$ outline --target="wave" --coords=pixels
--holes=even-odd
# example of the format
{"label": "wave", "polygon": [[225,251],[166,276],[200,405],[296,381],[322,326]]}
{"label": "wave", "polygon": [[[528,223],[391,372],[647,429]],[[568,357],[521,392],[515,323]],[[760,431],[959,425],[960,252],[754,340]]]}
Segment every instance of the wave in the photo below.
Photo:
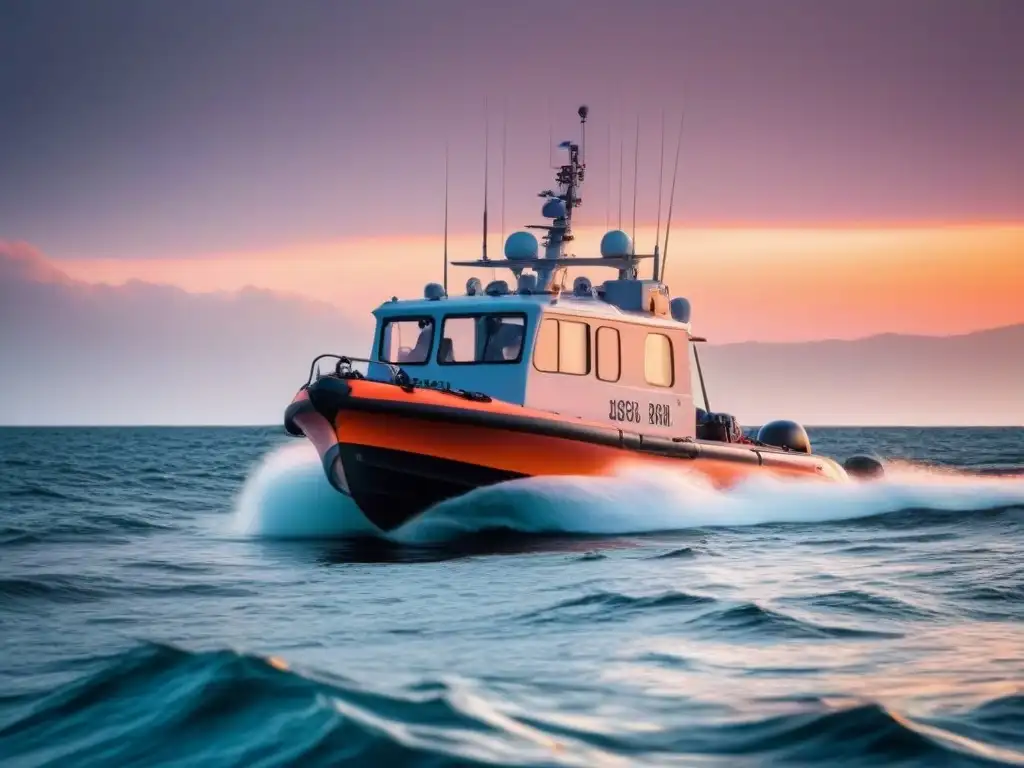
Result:
{"label": "wave", "polygon": [[654,610],[680,610],[691,609],[715,603],[715,598],[683,592],[668,592],[647,596],[636,597],[613,592],[599,592],[580,597],[569,599],[548,607],[525,614],[520,618],[533,623],[560,623],[577,619],[589,621],[621,621],[629,619],[635,612]]}
{"label": "wave", "polygon": [[38,610],[39,603],[71,603],[78,604],[103,600],[122,595],[157,598],[164,597],[187,598],[226,597],[256,597],[258,592],[238,585],[220,584],[198,581],[167,580],[170,569],[162,568],[157,580],[149,582],[123,580],[110,577],[92,577],[73,574],[50,573],[21,577],[0,578],[0,597],[8,609]]}
{"label": "wave", "polygon": [[716,490],[702,475],[661,469],[628,470],[606,477],[547,476],[522,479],[473,490],[463,496],[443,502],[386,536],[369,523],[348,498],[334,491],[327,482],[314,449],[305,441],[276,448],[250,475],[237,502],[233,526],[245,534],[273,538],[357,537],[376,536],[404,544],[446,543],[466,535],[497,529],[529,534],[629,535],[715,527],[734,527],[770,524],[813,524],[871,518],[903,512],[952,514],[979,513],[1024,505],[1024,477],[995,477],[899,463],[889,465],[885,479],[866,483],[831,483],[764,476],[750,479],[727,490]]}
{"label": "wave", "polygon": [[874,594],[860,590],[844,590],[806,596],[783,598],[786,603],[804,606],[812,608],[871,617],[879,616],[907,620],[936,618],[936,613],[900,598],[878,594]]}
{"label": "wave", "polygon": [[201,764],[209,766],[265,765],[511,765],[629,765],[686,759],[727,764],[765,760],[822,764],[869,765],[913,760],[923,764],[946,764],[954,758],[1022,766],[1024,754],[1011,746],[1024,720],[1024,697],[1017,694],[992,699],[967,712],[937,720],[914,718],[876,702],[829,702],[813,699],[795,702],[791,713],[758,719],[732,717],[698,729],[679,716],[631,729],[629,702],[585,718],[563,718],[556,707],[561,687],[548,684],[523,693],[480,680],[422,680],[406,687],[375,688],[346,677],[295,670],[284,660],[225,650],[198,652],[151,643],[90,664],[87,673],[48,692],[0,695],[0,752],[18,766]]}

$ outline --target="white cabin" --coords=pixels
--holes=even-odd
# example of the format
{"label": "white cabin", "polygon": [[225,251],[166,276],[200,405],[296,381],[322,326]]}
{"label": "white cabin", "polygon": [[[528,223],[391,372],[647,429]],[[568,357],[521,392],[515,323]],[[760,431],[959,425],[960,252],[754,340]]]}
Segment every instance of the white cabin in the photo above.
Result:
{"label": "white cabin", "polygon": [[[707,411],[688,320],[676,319],[669,314],[625,310],[592,292],[528,294],[500,292],[500,285],[492,293],[386,302],[373,312],[378,321],[370,359],[400,366],[417,386],[475,391],[512,403],[614,425],[634,431],[678,438],[695,437],[695,406]],[[387,366],[370,364],[369,377],[387,380],[391,374]],[[658,290],[666,310],[668,303],[652,281],[632,280],[636,289]],[[608,297],[608,283],[601,292]]]}

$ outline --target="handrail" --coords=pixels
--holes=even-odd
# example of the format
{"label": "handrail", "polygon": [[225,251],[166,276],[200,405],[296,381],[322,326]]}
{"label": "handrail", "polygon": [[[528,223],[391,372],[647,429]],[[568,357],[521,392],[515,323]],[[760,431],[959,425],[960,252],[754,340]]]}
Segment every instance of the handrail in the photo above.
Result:
{"label": "handrail", "polygon": [[347,355],[340,355],[332,353],[323,353],[314,358],[311,364],[305,387],[313,383],[318,361],[329,358],[338,360],[334,368],[335,375],[342,377],[349,377],[345,374],[351,374],[353,362],[364,362],[370,364],[377,364],[385,366],[389,369],[393,383],[398,383],[400,379],[407,377],[401,367],[392,363]]}
{"label": "handrail", "polygon": [[[333,375],[339,378],[364,378],[362,374],[357,371],[353,371],[351,367],[352,362],[362,362],[386,366],[391,374],[391,383],[411,392],[416,387],[407,372],[398,365],[388,362],[358,357],[326,353],[316,356],[311,364],[306,383],[300,389],[307,389],[313,382],[317,364],[322,359],[329,358],[337,360]],[[438,389],[437,391],[465,399],[483,402],[491,402],[491,397],[485,393],[456,388],[458,389]]]}

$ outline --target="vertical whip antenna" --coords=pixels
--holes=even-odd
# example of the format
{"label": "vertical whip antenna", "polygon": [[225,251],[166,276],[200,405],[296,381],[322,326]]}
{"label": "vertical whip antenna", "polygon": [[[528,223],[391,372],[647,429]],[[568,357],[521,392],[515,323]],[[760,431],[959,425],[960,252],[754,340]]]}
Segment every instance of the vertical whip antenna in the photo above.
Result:
{"label": "vertical whip antenna", "polygon": [[606,201],[605,224],[605,231],[609,230],[611,198],[611,181],[612,177],[611,172],[611,120],[607,124],[607,148],[606,167],[607,180]]}
{"label": "vertical whip antenna", "polygon": [[636,123],[635,152],[634,165],[633,188],[633,202],[632,225],[632,231],[631,238],[633,242],[633,252],[635,253],[636,208],[637,194],[638,160],[639,156],[640,122],[640,117],[638,113]]}
{"label": "vertical whip antenna", "polygon": [[662,108],[661,121],[661,140],[659,160],[659,187],[657,217],[656,234],[656,240],[654,248],[653,273],[653,279],[659,280],[659,252],[660,230],[660,219],[662,203],[663,189],[663,183],[665,135],[665,112]]}
{"label": "vertical whip antenna", "polygon": [[505,237],[505,226],[506,172],[507,134],[507,96],[503,105],[502,147],[502,154],[501,177],[502,181],[501,194],[501,242],[504,243]]}
{"label": "vertical whip antenna", "polygon": [[549,136],[548,140],[549,156],[549,167],[552,169],[556,169],[560,166],[555,162],[554,155],[553,126],[553,120],[551,103],[549,97],[547,105]]}
{"label": "vertical whip antenna", "polygon": [[581,137],[579,156],[579,162],[581,166],[586,166],[586,131],[585,127],[586,121],[586,117],[589,113],[589,109],[583,104],[579,109],[578,113],[581,121],[580,125]]}
{"label": "vertical whip antenna", "polygon": [[488,201],[488,171],[489,149],[489,117],[487,109],[487,100],[485,96],[484,102],[485,118],[485,146],[484,191],[483,222],[483,232],[482,255],[483,260],[487,260],[487,239],[488,229],[487,225]]}
{"label": "vertical whip antenna", "polygon": [[446,296],[448,295],[448,199],[449,177],[449,147],[447,139],[445,145],[445,175],[444,198],[444,235],[443,258],[444,291]]}
{"label": "vertical whip antenna", "polygon": [[685,112],[682,112],[680,116],[679,134],[677,141],[677,147],[675,159],[675,166],[672,181],[667,216],[665,246],[664,247],[661,268],[661,276],[659,279],[663,280],[667,263],[668,249],[673,203],[679,164],[679,159]]}
{"label": "vertical whip antenna", "polygon": [[620,136],[619,159],[619,164],[618,181],[619,185],[618,206],[618,221],[617,228],[621,230],[622,226],[622,201],[623,179],[623,169],[624,139],[621,130],[621,118],[620,121]]}

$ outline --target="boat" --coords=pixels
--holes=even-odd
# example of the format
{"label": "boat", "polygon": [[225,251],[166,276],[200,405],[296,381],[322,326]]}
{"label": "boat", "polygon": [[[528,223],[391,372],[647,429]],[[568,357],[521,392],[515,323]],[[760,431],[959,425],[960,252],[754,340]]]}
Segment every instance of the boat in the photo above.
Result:
{"label": "boat", "polygon": [[[444,261],[444,283],[428,282],[419,298],[386,300],[372,311],[376,321],[372,347],[365,358],[326,353],[313,359],[306,380],[284,412],[286,433],[308,439],[316,448],[329,484],[347,497],[383,532],[394,530],[439,503],[479,488],[522,478],[548,475],[603,476],[630,466],[699,472],[720,489],[759,475],[848,482],[881,476],[882,462],[867,454],[843,462],[814,453],[804,426],[784,418],[762,425],[755,436],[748,436],[732,414],[711,411],[697,347],[706,339],[693,335],[689,300],[672,296],[663,278],[671,216],[671,201],[664,251],[638,255],[631,237],[620,228],[605,232],[598,257],[576,257],[565,250],[573,242],[572,213],[578,206],[586,168],[579,143],[562,142],[568,156],[556,173],[557,190],[543,191],[542,216],[550,222],[511,233],[504,243],[504,259],[487,258],[485,230],[483,258],[465,261]],[[448,293],[447,265],[510,271],[514,282],[468,278],[461,296]],[[598,286],[582,274],[566,285],[568,269],[615,271]],[[584,144],[587,106],[577,110]],[[641,265],[652,263],[651,277],[640,277]],[[543,230],[541,242],[529,229]]]}

